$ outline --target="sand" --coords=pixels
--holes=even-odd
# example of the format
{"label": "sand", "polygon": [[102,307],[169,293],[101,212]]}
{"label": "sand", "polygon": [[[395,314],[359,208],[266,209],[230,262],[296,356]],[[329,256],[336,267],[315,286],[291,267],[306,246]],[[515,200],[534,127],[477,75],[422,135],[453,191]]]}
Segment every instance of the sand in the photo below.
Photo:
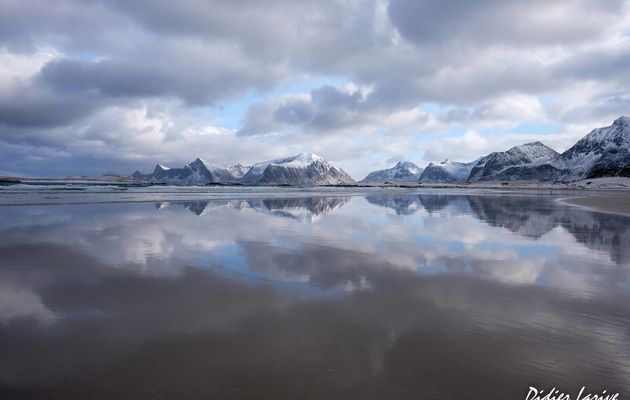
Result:
{"label": "sand", "polygon": [[620,214],[630,216],[630,192],[619,193],[602,195],[597,195],[581,197],[575,197],[563,199],[562,202],[572,205],[584,207],[592,210],[609,213]]}

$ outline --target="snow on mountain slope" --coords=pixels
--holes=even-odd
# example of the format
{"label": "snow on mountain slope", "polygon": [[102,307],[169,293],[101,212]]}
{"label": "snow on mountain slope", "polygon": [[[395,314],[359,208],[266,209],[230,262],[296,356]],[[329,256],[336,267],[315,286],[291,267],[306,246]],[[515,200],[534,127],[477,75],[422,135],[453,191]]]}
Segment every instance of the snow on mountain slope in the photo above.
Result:
{"label": "snow on mountain slope", "polygon": [[227,168],[230,173],[237,178],[241,178],[250,170],[252,166],[250,165],[246,165],[239,163],[238,164],[231,166]]}
{"label": "snow on mountain slope", "polygon": [[243,176],[242,182],[249,184],[259,184],[276,185],[280,184],[297,185],[349,184],[355,182],[352,178],[342,170],[334,166],[319,156],[311,153],[302,153],[293,156],[271,160],[256,164]]}
{"label": "snow on mountain slope", "polygon": [[[495,152],[469,163],[443,161],[438,164],[431,163],[423,170],[413,163],[401,162],[391,168],[370,173],[363,181],[414,180],[419,173],[418,182],[427,183],[503,180],[542,181],[573,181],[610,176],[630,177],[630,118],[621,116],[609,126],[593,130],[561,155],[538,141],[514,147],[504,152]],[[239,164],[229,167],[220,166],[198,158],[182,168],[170,168],[158,163],[150,175],[137,171],[131,176],[139,180],[184,185],[220,182],[242,182],[248,184],[259,184],[276,185],[280,184],[299,185],[347,184],[355,182],[348,174],[313,153],[302,153],[290,157],[280,158],[259,163],[251,167]]]}
{"label": "snow on mountain slope", "polygon": [[430,163],[424,170],[420,176],[418,182],[421,183],[441,183],[462,182],[466,181],[473,167],[478,163],[479,159],[468,163],[454,162],[446,160],[438,164]]}
{"label": "snow on mountain slope", "polygon": [[363,182],[374,181],[372,182],[387,181],[398,181],[417,182],[421,173],[423,172],[423,169],[411,162],[405,161],[401,161],[394,166],[388,169],[379,170],[371,172],[363,179]]}
{"label": "snow on mountain slope", "polygon": [[189,184],[199,184],[219,182],[229,182],[239,180],[227,168],[214,164],[202,159],[198,158],[188,165],[191,171],[191,176],[188,178]]}
{"label": "snow on mountain slope", "polygon": [[608,176],[623,176],[630,177],[630,117],[622,116],[614,121],[611,126],[595,129],[550,163],[554,168],[569,170],[568,174],[564,180],[576,180]]}
{"label": "snow on mountain slope", "polygon": [[559,154],[554,150],[540,142],[533,142],[514,147],[504,152],[494,152],[480,159],[476,165],[472,168],[468,180],[472,182],[494,180],[499,179],[497,176],[507,169],[511,169],[513,176],[517,171],[514,167],[526,166],[531,167],[541,165],[549,162],[556,158]]}
{"label": "snow on mountain slope", "polygon": [[630,177],[630,118],[622,116],[614,121],[612,125],[595,129],[562,154],[558,154],[552,149],[539,142],[529,143],[521,146],[517,146],[505,152],[496,152],[482,158],[472,170],[469,177],[469,181],[509,180],[532,181],[576,181],[584,179],[615,176]]}
{"label": "snow on mountain slope", "polygon": [[301,153],[293,156],[275,159],[262,162],[254,164],[248,172],[251,177],[261,177],[263,174],[265,169],[270,165],[282,165],[286,167],[305,167],[312,163],[323,159],[321,157],[312,153]]}

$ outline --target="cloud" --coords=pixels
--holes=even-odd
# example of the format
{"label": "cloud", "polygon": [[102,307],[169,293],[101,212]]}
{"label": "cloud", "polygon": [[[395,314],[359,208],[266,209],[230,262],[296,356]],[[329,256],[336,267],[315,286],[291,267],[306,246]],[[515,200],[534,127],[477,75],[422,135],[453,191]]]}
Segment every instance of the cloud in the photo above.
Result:
{"label": "cloud", "polygon": [[[75,161],[51,158],[49,165],[62,160],[64,172],[89,173],[109,163],[105,170],[127,168],[129,160],[139,160],[143,168],[151,157],[166,157],[178,163],[204,150],[219,161],[255,161],[301,151],[321,151],[361,175],[390,157],[418,160],[424,152],[438,153],[442,133],[465,140],[463,133],[474,129],[484,140],[501,128],[507,132],[532,123],[546,124],[558,134],[554,141],[563,144],[577,136],[578,126],[584,127],[583,135],[596,126],[603,126],[627,109],[625,95],[629,90],[630,2],[618,0],[536,1],[458,0],[447,5],[435,0],[284,1],[252,2],[185,0],[175,3],[164,0],[94,1],[60,0],[51,8],[42,0],[7,1],[0,5],[0,144],[32,149],[26,153],[70,154]],[[48,173],[44,158],[38,164],[9,157],[0,161],[0,170]],[[154,119],[147,110],[159,110],[159,125],[132,123],[127,117]],[[474,159],[480,146],[473,146],[459,156]],[[85,159],[100,160],[85,171]],[[209,131],[225,133],[219,142]],[[173,146],[171,151],[159,150],[159,146]]]}
{"label": "cloud", "polygon": [[[48,63],[42,68],[40,80],[59,92],[70,91],[77,93],[94,91],[105,97],[123,98],[134,97],[144,98],[167,97],[177,98],[192,106],[199,105],[214,104],[250,88],[261,89],[268,87],[277,79],[278,71],[272,67],[266,68],[251,62],[243,52],[238,49],[222,44],[209,44],[196,41],[167,40],[159,44],[150,39],[150,48],[141,52],[137,57],[124,59],[105,59],[93,62],[89,61],[62,59]],[[164,59],[165,54],[171,59],[167,63]]]}
{"label": "cloud", "polygon": [[593,2],[586,0],[571,1],[563,0],[537,0],[526,2],[514,0],[479,0],[475,1],[457,0],[448,4],[437,0],[391,0],[388,9],[391,20],[404,37],[418,45],[432,45],[447,42],[457,42],[461,44],[506,45],[552,45],[587,40],[602,34],[606,28],[605,22],[618,16],[624,4],[623,0],[612,0]]}
{"label": "cloud", "polygon": [[467,158],[471,152],[481,154],[490,152],[489,150],[493,147],[497,148],[498,146],[490,143],[490,141],[476,131],[469,131],[460,137],[446,138],[442,140],[436,140],[429,150],[424,154],[424,159],[428,161],[438,162],[447,159],[459,161],[469,161]]}
{"label": "cloud", "polygon": [[472,107],[459,107],[451,108],[438,115],[438,119],[444,123],[464,123],[470,127],[490,127],[499,128],[512,127],[520,121],[539,122],[544,122],[547,118],[545,109],[540,100],[535,96],[519,94],[517,93],[496,98]]}
{"label": "cloud", "polygon": [[343,129],[354,128],[360,128],[366,124],[390,114],[393,110],[373,102],[371,94],[365,90],[358,88],[350,88],[346,90],[328,85],[324,85],[307,94],[284,96],[266,101],[252,104],[248,110],[243,127],[237,134],[244,135],[255,135],[281,131],[308,133],[332,133]]}

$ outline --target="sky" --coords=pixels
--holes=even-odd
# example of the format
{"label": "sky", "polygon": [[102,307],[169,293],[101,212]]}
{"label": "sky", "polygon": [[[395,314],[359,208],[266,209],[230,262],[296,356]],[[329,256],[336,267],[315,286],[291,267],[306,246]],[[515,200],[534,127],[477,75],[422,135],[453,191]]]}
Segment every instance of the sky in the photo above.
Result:
{"label": "sky", "polygon": [[421,166],[445,160],[470,161],[487,153],[538,140],[562,152],[594,128],[610,125],[620,115],[630,115],[630,0],[316,0],[177,0],[0,0],[0,175],[60,177],[74,175],[98,175],[111,171],[128,174],[138,169],[149,173],[157,162],[177,168],[199,157],[218,164],[252,163],[303,152],[315,152],[360,180],[369,172],[405,159]]}

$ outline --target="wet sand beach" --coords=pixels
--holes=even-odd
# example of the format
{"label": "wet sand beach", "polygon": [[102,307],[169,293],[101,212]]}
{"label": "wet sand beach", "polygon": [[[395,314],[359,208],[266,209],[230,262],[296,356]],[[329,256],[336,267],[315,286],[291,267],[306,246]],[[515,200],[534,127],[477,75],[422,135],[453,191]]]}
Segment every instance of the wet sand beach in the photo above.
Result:
{"label": "wet sand beach", "polygon": [[[227,193],[217,189],[187,193],[136,193],[138,201],[67,204],[72,194],[33,193],[33,200],[58,195],[57,204],[0,206],[0,399],[270,399],[525,399],[530,387],[543,390],[554,387],[566,393],[601,390],[626,396],[630,391],[630,309],[630,217],[597,212],[555,201],[560,198],[593,196],[599,203],[613,192],[533,192],[409,191],[360,193],[356,191],[310,193],[290,188],[270,194],[254,188]],[[83,192],[78,200],[97,200],[100,194]],[[148,202],[154,195],[178,200]],[[184,197],[211,199],[180,200]]]}
{"label": "wet sand beach", "polygon": [[572,205],[584,207],[596,211],[626,215],[630,215],[630,192],[625,191],[618,193],[610,194],[610,193],[587,196],[562,199],[562,202]]}

